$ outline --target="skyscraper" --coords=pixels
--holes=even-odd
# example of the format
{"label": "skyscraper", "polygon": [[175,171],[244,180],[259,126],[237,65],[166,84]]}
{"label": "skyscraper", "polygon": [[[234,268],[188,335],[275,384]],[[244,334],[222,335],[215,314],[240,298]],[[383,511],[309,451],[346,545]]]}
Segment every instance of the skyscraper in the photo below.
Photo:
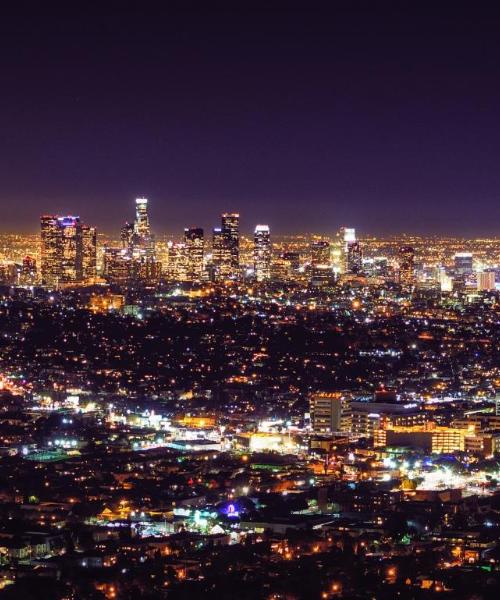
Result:
{"label": "skyscraper", "polygon": [[459,277],[464,277],[472,274],[473,270],[473,257],[472,253],[468,252],[461,252],[454,255],[454,267],[455,275]]}
{"label": "skyscraper", "polygon": [[30,256],[26,256],[23,258],[20,276],[20,281],[21,285],[35,285],[37,276],[37,271],[36,260]]}
{"label": "skyscraper", "polygon": [[347,243],[346,272],[350,274],[360,274],[362,271],[362,251],[360,243],[357,241],[351,241]]}
{"label": "skyscraper", "polygon": [[492,269],[492,271],[486,271],[478,273],[477,278],[477,291],[492,291],[496,289],[496,278],[495,273]]}
{"label": "skyscraper", "polygon": [[330,266],[331,261],[330,258],[330,243],[325,240],[321,240],[312,242],[311,247],[311,263],[313,267],[319,267]]}
{"label": "skyscraper", "polygon": [[97,274],[97,237],[96,228],[86,225],[82,225],[82,263],[83,279],[86,280],[94,279]]}
{"label": "skyscraper", "polygon": [[60,270],[61,266],[62,246],[60,242],[60,233],[57,216],[45,215],[41,217],[41,281],[43,285],[53,286],[57,285],[61,277]]}
{"label": "skyscraper", "polygon": [[270,230],[268,225],[257,225],[255,229],[254,238],[254,269],[256,280],[260,282],[270,279],[271,275],[271,251]]}
{"label": "skyscraper", "polygon": [[348,273],[348,252],[349,244],[356,243],[356,235],[355,228],[341,227],[337,235],[337,250],[340,263],[337,267],[337,270],[341,273]]}
{"label": "skyscraper", "polygon": [[134,226],[134,231],[137,236],[141,239],[145,239],[149,238],[151,233],[150,228],[148,213],[148,202],[147,198],[137,198],[135,202],[136,204],[136,216]]}
{"label": "skyscraper", "polygon": [[186,228],[184,231],[184,242],[186,246],[187,256],[187,260],[188,280],[194,282],[198,282],[203,279],[204,257],[204,232],[202,228]]}
{"label": "skyscraper", "polygon": [[96,233],[95,228],[83,226],[78,216],[66,216],[62,217],[45,215],[41,217],[41,277],[43,285],[54,286],[61,284],[80,282],[89,277],[95,277],[96,263]]}
{"label": "skyscraper", "polygon": [[399,274],[399,283],[404,286],[410,286],[414,284],[415,280],[415,252],[413,247],[409,246],[401,246],[398,252]]}
{"label": "skyscraper", "polygon": [[126,249],[132,251],[134,243],[134,224],[132,223],[126,222],[122,228],[120,234],[121,243],[122,249]]}
{"label": "skyscraper", "polygon": [[223,241],[224,252],[223,261],[229,264],[230,274],[233,277],[237,277],[239,273],[239,223],[240,217],[238,213],[223,213],[221,219],[221,230]]}
{"label": "skyscraper", "polygon": [[82,227],[79,216],[57,217],[62,247],[61,258],[61,267],[59,283],[67,283],[81,281],[83,278],[83,244]]}
{"label": "skyscraper", "polygon": [[167,279],[176,282],[185,282],[189,280],[189,264],[188,251],[186,243],[175,243],[170,241],[168,244],[168,259],[166,273]]}

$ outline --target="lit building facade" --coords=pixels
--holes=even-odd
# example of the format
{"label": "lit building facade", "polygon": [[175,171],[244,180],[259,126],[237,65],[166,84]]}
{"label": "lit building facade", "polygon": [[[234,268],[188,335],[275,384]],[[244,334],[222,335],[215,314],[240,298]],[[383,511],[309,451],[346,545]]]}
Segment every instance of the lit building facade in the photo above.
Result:
{"label": "lit building facade", "polygon": [[204,269],[204,232],[202,228],[186,228],[184,231],[184,242],[187,255],[187,280],[194,282],[198,282],[203,279]]}
{"label": "lit building facade", "polygon": [[412,286],[415,282],[415,252],[413,246],[401,246],[398,251],[399,273],[399,283],[404,286]]}
{"label": "lit building facade", "polygon": [[88,278],[95,277],[97,252],[96,243],[96,232],[95,228],[82,225],[79,217],[73,216],[41,216],[41,279],[43,285],[52,286],[81,282]]}
{"label": "lit building facade", "polygon": [[270,235],[270,229],[268,225],[257,225],[255,229],[254,238],[254,267],[255,277],[258,282],[269,280],[271,277],[271,265],[272,251]]}

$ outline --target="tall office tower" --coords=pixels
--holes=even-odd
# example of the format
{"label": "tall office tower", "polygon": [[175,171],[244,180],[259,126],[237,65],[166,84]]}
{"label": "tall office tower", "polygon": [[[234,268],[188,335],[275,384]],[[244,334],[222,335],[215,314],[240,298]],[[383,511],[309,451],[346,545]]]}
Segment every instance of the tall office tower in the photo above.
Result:
{"label": "tall office tower", "polygon": [[486,271],[478,273],[477,278],[477,291],[494,291],[496,288],[496,279],[494,271]]}
{"label": "tall office tower", "polygon": [[120,235],[121,245],[122,249],[132,250],[134,243],[134,224],[127,221],[121,229]]}
{"label": "tall office tower", "polygon": [[127,251],[117,248],[104,248],[104,269],[103,273],[104,277],[109,283],[117,285],[124,285],[128,284],[132,276],[132,260]]}
{"label": "tall office tower", "polygon": [[441,267],[438,269],[437,276],[437,280],[439,284],[440,290],[442,292],[451,292],[453,289],[453,278],[447,274],[445,269]]}
{"label": "tall office tower", "polygon": [[187,246],[185,243],[180,243],[168,242],[168,259],[166,273],[167,279],[176,282],[184,282],[189,281],[189,264]]}
{"label": "tall office tower", "polygon": [[356,241],[350,241],[347,245],[346,272],[350,274],[360,274],[362,271],[362,251],[360,243]]}
{"label": "tall office tower", "polygon": [[147,262],[151,263],[155,261],[155,243],[154,236],[151,232],[148,214],[148,200],[145,198],[136,198],[136,217],[134,223],[134,231],[131,248],[137,256],[141,263]]}
{"label": "tall office tower", "polygon": [[36,260],[28,255],[23,258],[20,276],[20,281],[21,285],[33,285],[36,283],[37,275],[37,271]]}
{"label": "tall office tower", "polygon": [[255,229],[254,238],[254,268],[256,280],[260,282],[270,279],[271,275],[271,257],[272,253],[271,249],[270,230],[268,225],[257,225]]}
{"label": "tall office tower", "polygon": [[333,283],[333,272],[331,258],[331,251],[330,242],[323,240],[312,242],[310,247],[311,255],[311,265],[309,270],[310,278],[310,283],[312,286],[321,287]]}
{"label": "tall office tower", "polygon": [[315,433],[324,434],[332,434],[336,432],[342,432],[349,431],[350,427],[350,412],[348,404],[345,398],[339,392],[321,392],[310,395],[310,408],[312,429]]}
{"label": "tall office tower", "polygon": [[399,283],[404,286],[410,286],[414,284],[415,280],[415,252],[413,247],[409,246],[401,246],[398,252],[399,274]]}
{"label": "tall office tower", "polygon": [[312,242],[311,247],[311,263],[313,267],[317,267],[330,266],[331,261],[330,252],[330,243],[324,240]]}
{"label": "tall office tower", "polygon": [[204,261],[204,232],[202,228],[186,228],[184,231],[184,242],[186,247],[188,276],[189,281],[198,282],[203,279]]}
{"label": "tall office tower", "polygon": [[231,271],[230,260],[226,260],[226,249],[223,234],[221,228],[213,228],[212,247],[213,280],[220,281],[229,277]]}
{"label": "tall office tower", "polygon": [[41,281],[43,285],[53,286],[57,285],[61,277],[61,272],[62,246],[60,242],[60,231],[57,216],[45,215],[41,217]]}
{"label": "tall office tower", "polygon": [[97,272],[97,237],[96,228],[86,225],[82,225],[82,264],[83,278],[84,280],[95,279]]}
{"label": "tall office tower", "polygon": [[147,239],[151,235],[148,213],[148,200],[145,198],[137,198],[135,202],[136,204],[136,216],[134,226],[134,231],[137,236],[141,239]]}
{"label": "tall office tower", "polygon": [[239,225],[240,215],[237,213],[223,213],[221,217],[221,230],[223,241],[224,254],[222,262],[229,263],[230,267],[230,275],[233,277],[237,277],[239,273]]}
{"label": "tall office tower", "polygon": [[57,217],[60,232],[60,236],[62,247],[62,252],[60,277],[59,282],[64,283],[76,282],[83,280],[83,244],[82,225],[79,217],[71,216]]}
{"label": "tall office tower", "polygon": [[86,227],[81,224],[79,217],[73,216],[41,216],[41,280],[43,285],[54,286],[61,284],[80,282],[85,278],[87,272],[91,278],[95,272],[95,265],[96,249],[95,245],[96,235],[94,228]]}
{"label": "tall office tower", "polygon": [[356,235],[355,228],[341,227],[337,235],[337,246],[340,262],[336,269],[342,273],[348,273],[348,252],[349,244],[356,243]]}
{"label": "tall office tower", "polygon": [[472,253],[466,252],[463,252],[455,254],[454,259],[454,267],[455,275],[459,277],[465,277],[472,274],[473,270],[473,257]]}
{"label": "tall office tower", "polygon": [[274,258],[272,266],[272,275],[273,279],[284,281],[292,280],[296,278],[300,268],[300,255],[298,252],[286,251]]}

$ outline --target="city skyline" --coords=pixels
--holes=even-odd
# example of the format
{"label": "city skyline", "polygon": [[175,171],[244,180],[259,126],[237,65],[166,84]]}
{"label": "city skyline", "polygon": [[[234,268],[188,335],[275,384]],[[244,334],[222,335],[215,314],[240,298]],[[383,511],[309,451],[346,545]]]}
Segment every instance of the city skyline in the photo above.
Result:
{"label": "city skyline", "polygon": [[144,194],[154,201],[152,216],[158,230],[175,231],[187,226],[211,227],[211,215],[236,210],[246,215],[241,230],[251,232],[255,222],[269,223],[276,234],[310,231],[332,232],[345,223],[356,223],[359,230],[383,236],[391,233],[446,234],[470,237],[493,235],[500,185],[496,167],[499,151],[496,132],[500,91],[496,75],[498,53],[496,34],[497,14],[483,5],[471,19],[467,9],[456,5],[451,15],[446,8],[420,3],[418,7],[368,7],[363,11],[337,4],[328,11],[317,5],[306,11],[296,4],[283,11],[278,6],[189,10],[173,5],[154,15],[128,9],[83,14],[73,7],[34,10],[27,16],[12,8],[3,15],[0,66],[4,79],[3,109],[0,122],[6,147],[0,169],[3,231],[34,231],[39,213],[80,214],[106,232],[115,231],[116,214],[128,198]]}

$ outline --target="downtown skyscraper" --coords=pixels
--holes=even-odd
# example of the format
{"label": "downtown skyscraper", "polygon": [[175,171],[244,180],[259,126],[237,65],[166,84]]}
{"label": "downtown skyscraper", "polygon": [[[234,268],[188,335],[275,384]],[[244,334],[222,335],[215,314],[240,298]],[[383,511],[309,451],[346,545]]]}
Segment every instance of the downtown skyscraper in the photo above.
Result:
{"label": "downtown skyscraper", "polygon": [[65,216],[43,215],[41,219],[41,284],[49,286],[56,286],[63,284],[78,283],[96,277],[96,232],[95,228],[83,225],[78,216]]}
{"label": "downtown skyscraper", "polygon": [[270,236],[270,230],[268,225],[257,225],[254,234],[254,269],[255,277],[258,282],[262,282],[271,279],[271,264],[272,252]]}
{"label": "downtown skyscraper", "polygon": [[239,249],[240,243],[239,223],[240,217],[238,213],[223,213],[221,217],[221,227],[213,229],[212,252],[212,259],[214,270],[214,279],[221,280],[239,277],[240,257],[240,253]]}

